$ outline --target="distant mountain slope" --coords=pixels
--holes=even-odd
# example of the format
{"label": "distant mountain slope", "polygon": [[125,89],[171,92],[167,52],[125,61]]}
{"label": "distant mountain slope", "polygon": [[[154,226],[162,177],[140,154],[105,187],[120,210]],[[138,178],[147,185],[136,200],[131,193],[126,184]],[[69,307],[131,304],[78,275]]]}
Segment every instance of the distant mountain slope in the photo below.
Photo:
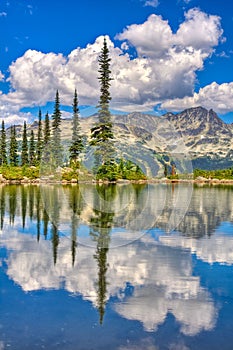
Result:
{"label": "distant mountain slope", "polygon": [[[197,107],[184,110],[179,114],[168,113],[160,117],[136,112],[125,115],[113,115],[115,142],[117,152],[119,157],[123,156],[137,162],[146,171],[149,176],[163,175],[164,164],[170,165],[171,161],[175,160],[178,170],[187,172],[190,167],[187,160],[191,159],[194,168],[213,169],[233,166],[233,124],[227,124],[222,121],[213,110],[207,110],[202,107]],[[63,144],[67,144],[71,141],[72,125],[70,119],[63,119],[61,125]],[[98,117],[95,115],[87,118],[80,118],[81,129],[87,140],[90,135],[90,129]],[[17,133],[20,140],[22,133],[22,127],[17,126]],[[37,124],[35,121],[29,128],[37,129]]]}
{"label": "distant mountain slope", "polygon": [[185,143],[189,150],[193,155],[197,155],[216,154],[222,156],[227,156],[228,152],[232,147],[232,139],[233,135],[232,131],[232,127],[224,123],[217,115],[213,110],[207,110],[201,107],[188,109],[176,115],[170,113],[164,116],[173,124],[176,129],[180,131]]}

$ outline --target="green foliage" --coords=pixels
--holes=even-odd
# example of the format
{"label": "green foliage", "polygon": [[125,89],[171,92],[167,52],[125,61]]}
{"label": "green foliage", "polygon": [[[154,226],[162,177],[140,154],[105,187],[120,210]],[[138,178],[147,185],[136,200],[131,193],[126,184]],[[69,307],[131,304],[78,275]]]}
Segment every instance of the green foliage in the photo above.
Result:
{"label": "green foliage", "polygon": [[116,181],[118,178],[118,167],[116,163],[112,163],[108,162],[110,163],[106,163],[100,166],[97,171],[96,178],[98,180],[103,179],[101,180]]}
{"label": "green foliage", "polygon": [[4,120],[2,122],[1,134],[0,145],[0,165],[6,165],[7,163],[7,159],[6,142],[6,136]]}
{"label": "green foliage", "polygon": [[42,155],[43,147],[42,130],[42,119],[41,110],[39,110],[38,121],[38,128],[37,139],[36,154],[36,158],[37,164],[40,164]]}
{"label": "green foliage", "polygon": [[44,135],[43,144],[44,146],[49,144],[51,133],[50,128],[50,124],[48,112],[47,112],[45,116],[44,131]]}
{"label": "green foliage", "polygon": [[4,178],[8,180],[19,180],[23,179],[22,171],[22,167],[14,166],[1,166],[0,169],[0,171]]}
{"label": "green foliage", "polygon": [[23,135],[22,143],[21,158],[21,165],[23,166],[28,164],[29,163],[28,148],[27,131],[26,123],[24,120]]}
{"label": "green foliage", "polygon": [[208,179],[210,178],[214,179],[213,178],[221,180],[224,179],[233,179],[233,168],[229,168],[227,169],[223,169],[209,170],[195,169],[194,172],[194,178],[200,177],[204,177]]}
{"label": "green foliage", "polygon": [[136,164],[129,160],[127,160],[121,159],[118,168],[118,178],[130,180],[145,180],[146,178],[145,174],[143,172],[140,167]]}
{"label": "green foliage", "polygon": [[178,180],[179,179],[179,175],[177,174],[173,174],[175,175],[168,175],[167,178],[171,180]]}
{"label": "green foliage", "polygon": [[73,102],[73,114],[72,137],[72,141],[71,145],[69,149],[70,153],[70,162],[75,168],[79,167],[80,158],[80,153],[82,152],[84,147],[82,137],[80,134],[79,112],[78,103],[78,101],[77,92],[75,88],[75,90]]}
{"label": "green foliage", "polygon": [[34,133],[32,129],[31,132],[29,147],[29,162],[31,166],[34,166],[36,163],[36,159],[35,148]]}
{"label": "green foliage", "polygon": [[23,167],[19,166],[14,166],[6,165],[0,167],[0,172],[6,180],[22,180],[26,177],[30,179],[35,179],[39,178],[40,174],[39,173],[39,169],[38,167],[34,167],[24,166]]}
{"label": "green foliage", "polygon": [[73,170],[70,170],[62,172],[62,180],[71,181],[73,179],[79,180],[78,179],[78,174],[76,170],[75,169],[71,169]]}
{"label": "green foliage", "polygon": [[52,140],[51,138],[52,144],[52,152],[53,156],[51,160],[52,161],[53,161],[55,167],[61,166],[63,162],[63,148],[61,142],[61,131],[60,127],[61,123],[61,117],[60,104],[59,93],[57,89],[55,100],[54,111],[54,112],[52,116]]}
{"label": "green foliage", "polygon": [[39,167],[32,166],[30,167],[24,167],[22,170],[23,177],[26,177],[30,179],[37,179],[41,176],[40,175]]}
{"label": "green foliage", "polygon": [[143,172],[138,165],[129,160],[120,159],[119,163],[113,162],[114,161],[110,162],[104,164],[99,167],[97,171],[96,178],[98,180],[103,179],[101,180],[116,181],[117,179],[136,180],[145,180],[146,178],[145,174]]}
{"label": "green foliage", "polygon": [[18,153],[17,155],[18,148],[18,144],[16,138],[16,130],[15,125],[10,127],[10,144],[9,157],[10,165],[15,166],[19,165],[18,164]]}

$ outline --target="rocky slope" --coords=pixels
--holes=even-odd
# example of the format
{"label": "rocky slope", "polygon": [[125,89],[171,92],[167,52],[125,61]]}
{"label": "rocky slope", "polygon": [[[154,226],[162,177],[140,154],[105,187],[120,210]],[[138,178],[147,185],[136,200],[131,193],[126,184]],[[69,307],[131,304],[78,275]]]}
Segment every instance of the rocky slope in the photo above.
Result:
{"label": "rocky slope", "polygon": [[[117,152],[119,157],[123,156],[136,162],[146,171],[148,176],[163,175],[164,163],[169,166],[173,160],[179,171],[186,172],[190,172],[192,165],[194,168],[211,169],[229,167],[233,165],[233,124],[227,124],[222,121],[213,110],[207,110],[201,107],[197,107],[184,110],[184,111],[178,114],[168,113],[160,117],[141,113],[131,113],[127,115],[113,115],[112,118],[114,126],[115,142]],[[82,132],[88,141],[91,127],[97,119],[96,115],[86,118],[80,118]],[[62,133],[62,138],[65,145],[68,145],[71,139],[71,129],[72,127],[70,119],[63,119],[61,127]],[[22,133],[22,127],[17,126],[17,133],[20,140]],[[36,129],[38,125],[35,121],[30,127]]]}

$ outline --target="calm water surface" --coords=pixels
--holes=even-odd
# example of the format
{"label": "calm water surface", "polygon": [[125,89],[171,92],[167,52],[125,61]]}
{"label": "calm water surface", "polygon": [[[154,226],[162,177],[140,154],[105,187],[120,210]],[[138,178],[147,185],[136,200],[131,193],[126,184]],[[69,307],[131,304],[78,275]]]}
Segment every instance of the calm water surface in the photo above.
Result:
{"label": "calm water surface", "polygon": [[189,185],[174,185],[156,184],[151,185],[128,185],[106,186],[78,185],[71,186],[1,185],[0,193],[0,349],[42,349],[89,350],[93,349],[144,350],[233,349],[233,186],[193,187]]}

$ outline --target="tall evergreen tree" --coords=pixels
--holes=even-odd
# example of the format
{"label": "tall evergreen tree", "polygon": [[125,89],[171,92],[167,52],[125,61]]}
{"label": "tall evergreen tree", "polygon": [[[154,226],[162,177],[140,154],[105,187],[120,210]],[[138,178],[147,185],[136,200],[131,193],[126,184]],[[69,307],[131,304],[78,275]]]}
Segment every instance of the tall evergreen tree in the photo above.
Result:
{"label": "tall evergreen tree", "polygon": [[98,60],[99,64],[99,76],[98,78],[100,82],[100,96],[98,108],[98,121],[91,130],[91,140],[90,144],[96,147],[95,150],[95,161],[97,169],[101,165],[105,164],[112,160],[115,152],[114,147],[113,138],[114,140],[113,130],[113,126],[109,109],[109,103],[111,99],[110,92],[110,83],[112,79],[111,77],[110,64],[111,59],[109,56],[109,50],[107,46],[106,40],[104,37],[103,49],[102,47],[101,53]]}
{"label": "tall evergreen tree", "polygon": [[42,116],[40,108],[39,110],[38,121],[38,125],[37,142],[36,153],[37,163],[40,164],[42,155],[43,146],[42,129]]}
{"label": "tall evergreen tree", "polygon": [[78,102],[77,91],[75,88],[73,103],[73,111],[72,130],[72,141],[71,145],[69,149],[70,153],[70,162],[76,166],[78,166],[79,158],[80,154],[82,151],[84,147],[82,137],[80,134],[80,128],[79,113]]}
{"label": "tall evergreen tree", "polygon": [[61,123],[61,117],[60,104],[59,93],[57,89],[56,95],[54,108],[54,112],[52,116],[52,147],[53,163],[56,167],[62,165],[63,155],[63,149],[61,143],[61,131],[60,127]]}
{"label": "tall evergreen tree", "polygon": [[6,142],[6,136],[4,120],[2,122],[1,134],[0,151],[0,161],[1,165],[7,164],[7,159]]}
{"label": "tall evergreen tree", "polygon": [[50,124],[48,112],[47,112],[45,116],[44,131],[44,135],[43,144],[44,146],[49,144],[50,138],[51,137]]}
{"label": "tall evergreen tree", "polygon": [[26,123],[24,120],[23,133],[22,145],[21,156],[21,165],[23,166],[28,164],[29,163],[28,152],[28,147],[27,132],[27,128]]}
{"label": "tall evergreen tree", "polygon": [[10,165],[15,166],[19,165],[18,164],[18,153],[17,155],[18,147],[18,143],[16,139],[16,130],[15,125],[10,127],[10,144],[9,157]]}
{"label": "tall evergreen tree", "polygon": [[32,129],[31,132],[29,146],[29,162],[31,166],[34,166],[36,162],[35,147],[34,133]]}

